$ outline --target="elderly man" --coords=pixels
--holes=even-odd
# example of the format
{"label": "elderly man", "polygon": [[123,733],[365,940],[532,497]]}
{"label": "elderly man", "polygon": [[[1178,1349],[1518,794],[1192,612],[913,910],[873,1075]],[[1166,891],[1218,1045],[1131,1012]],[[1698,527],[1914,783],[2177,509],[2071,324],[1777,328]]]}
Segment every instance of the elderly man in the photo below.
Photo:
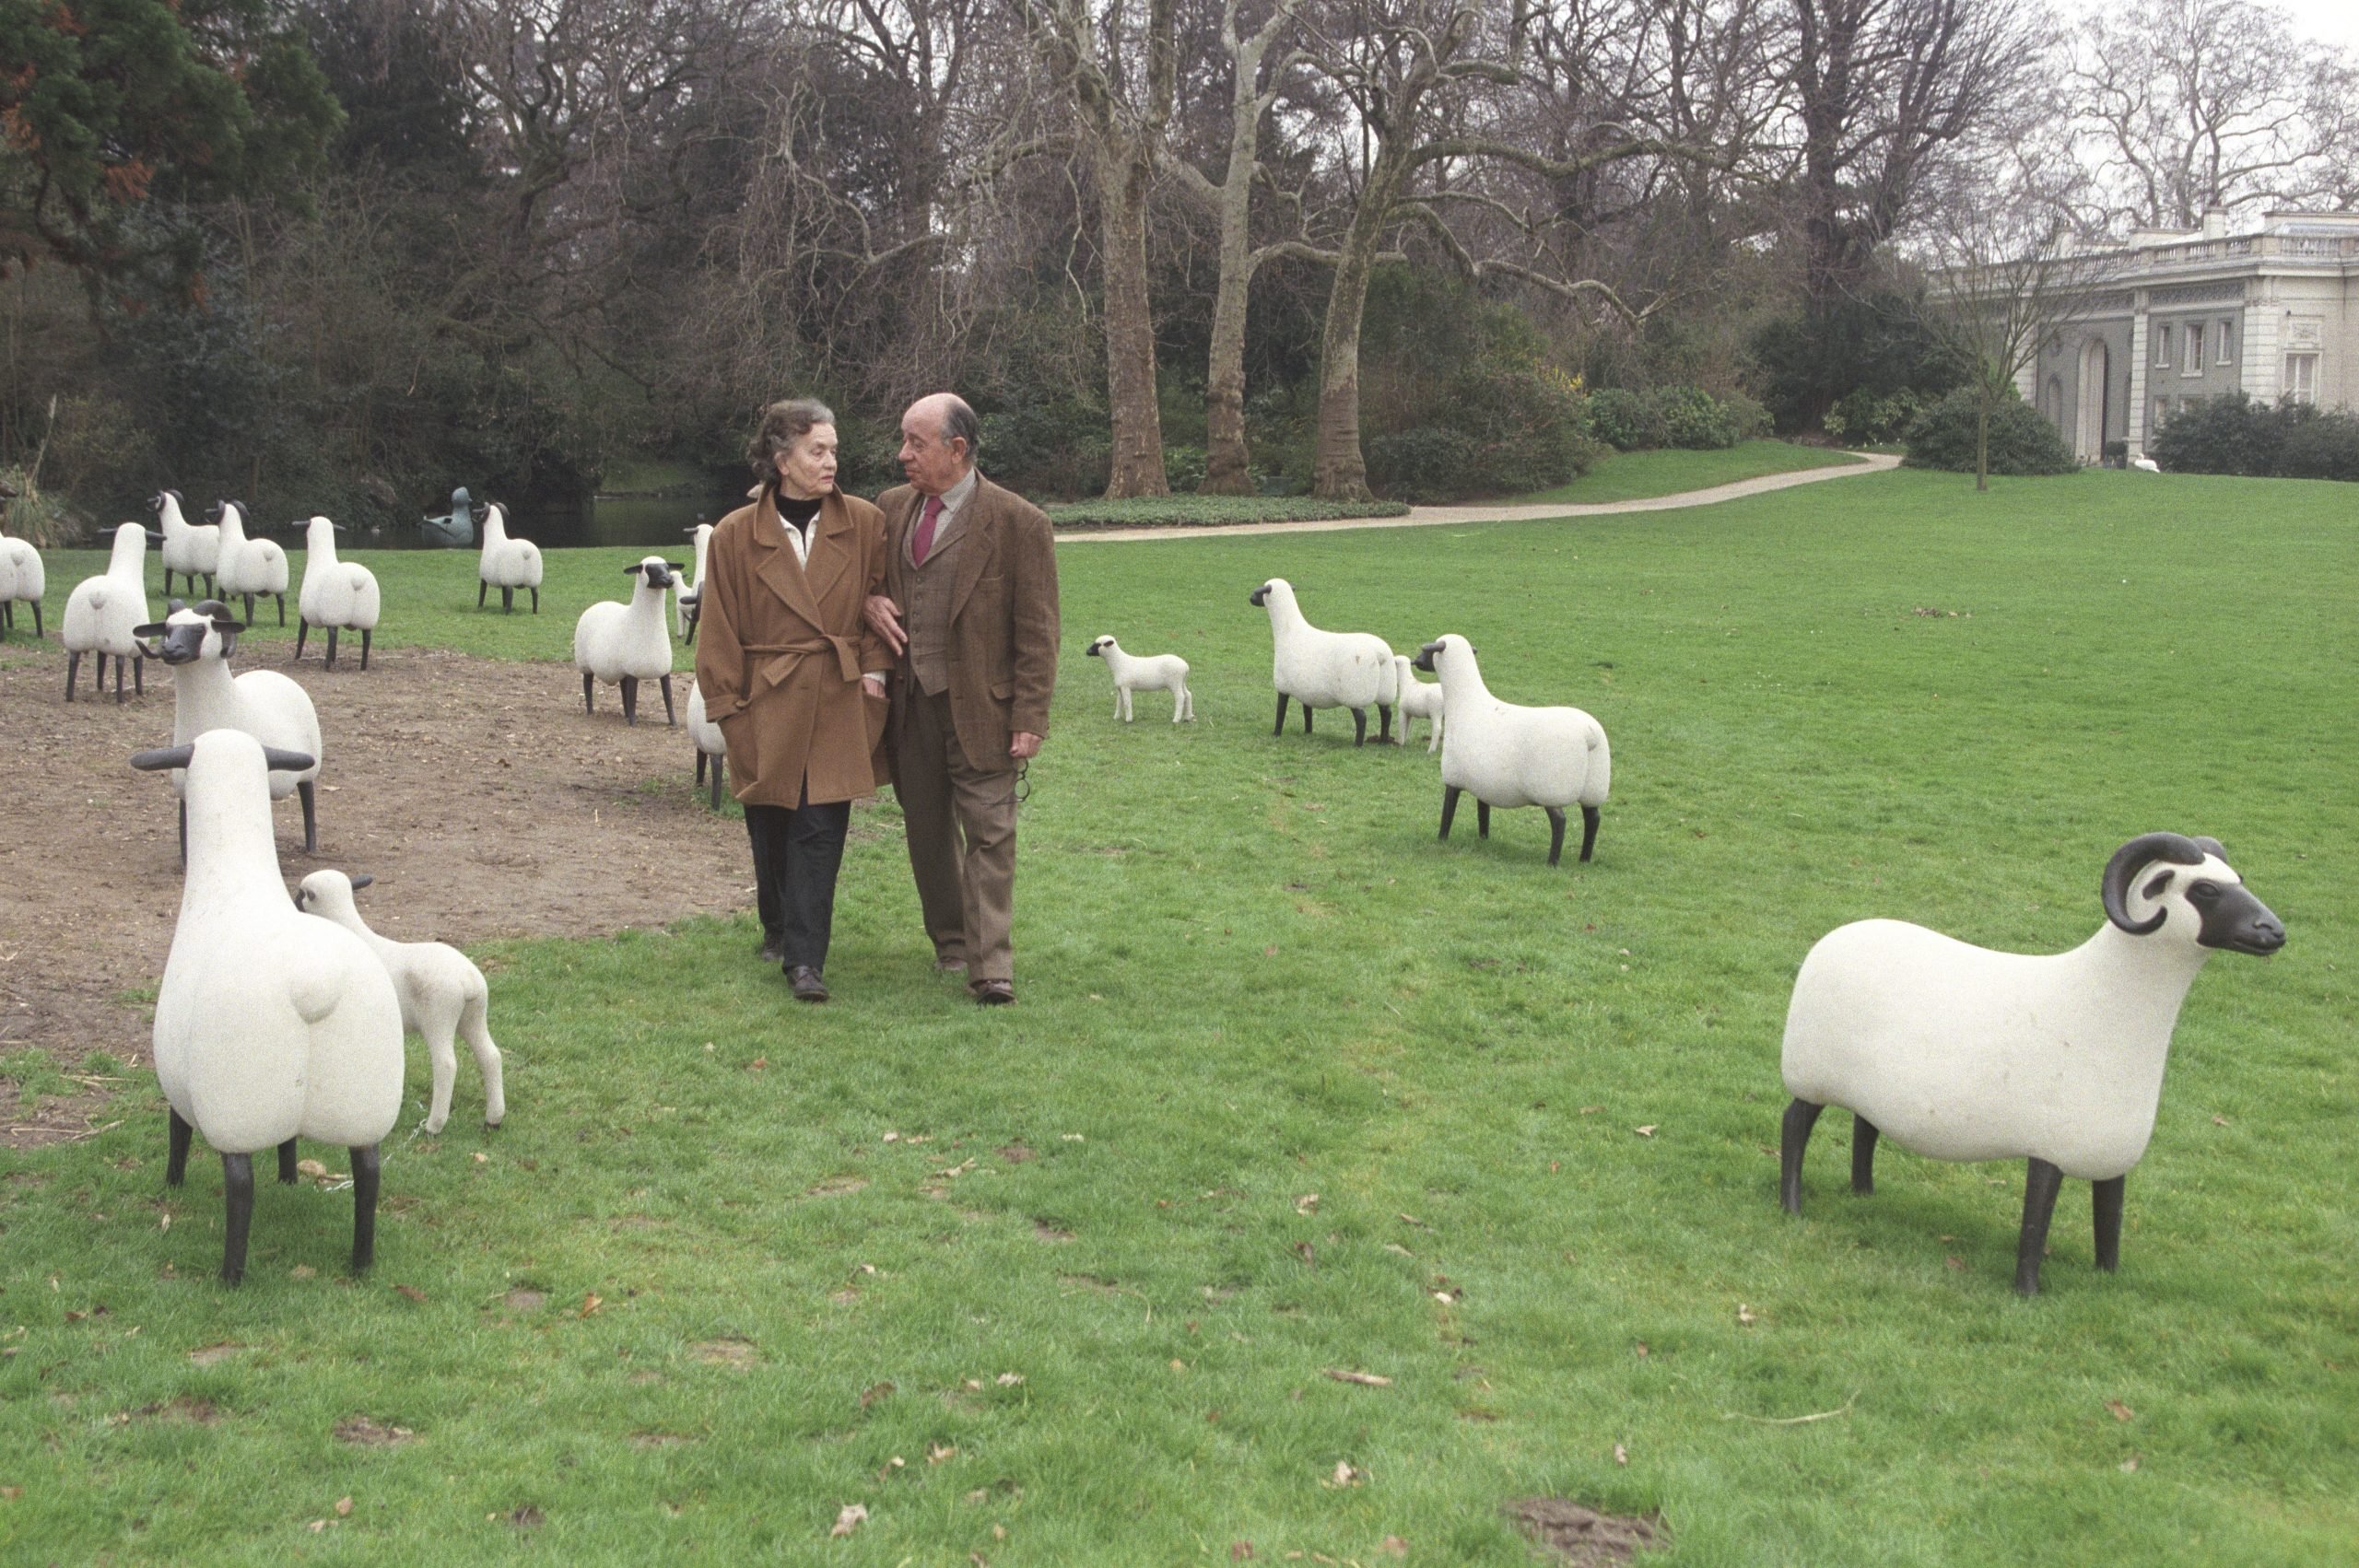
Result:
{"label": "elderly man", "polygon": [[1011,930],[1018,777],[1045,739],[1059,649],[1058,589],[1050,523],[1039,509],[983,477],[975,467],[980,425],[970,406],[952,393],[920,398],[904,415],[899,458],[910,483],[878,497],[889,544],[886,594],[867,600],[867,620],[898,655],[890,725],[892,776],[905,820],[910,858],[938,970],[967,974],[969,991],[984,1006],[1014,1002]]}

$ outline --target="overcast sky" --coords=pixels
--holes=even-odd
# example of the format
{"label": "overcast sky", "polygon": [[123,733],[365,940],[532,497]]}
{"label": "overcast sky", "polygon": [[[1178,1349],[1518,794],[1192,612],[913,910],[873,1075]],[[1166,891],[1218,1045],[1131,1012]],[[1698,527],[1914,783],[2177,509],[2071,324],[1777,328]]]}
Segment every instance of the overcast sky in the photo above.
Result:
{"label": "overcast sky", "polygon": [[2291,15],[2296,32],[2359,53],[2359,5],[2351,0],[2278,0],[2280,8]]}

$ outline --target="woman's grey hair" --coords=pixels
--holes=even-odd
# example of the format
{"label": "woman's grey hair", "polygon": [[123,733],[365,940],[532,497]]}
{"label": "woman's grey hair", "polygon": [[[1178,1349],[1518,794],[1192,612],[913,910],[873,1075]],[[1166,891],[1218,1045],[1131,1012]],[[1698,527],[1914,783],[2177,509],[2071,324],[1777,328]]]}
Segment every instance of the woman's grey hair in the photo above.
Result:
{"label": "woman's grey hair", "polygon": [[969,404],[955,394],[945,394],[945,413],[942,434],[944,441],[963,440],[966,444],[965,454],[968,464],[975,462],[980,444],[980,433],[979,418]]}
{"label": "woman's grey hair", "polygon": [[747,447],[746,458],[757,477],[765,485],[776,484],[780,478],[779,461],[792,451],[795,442],[817,425],[834,426],[837,421],[832,410],[816,399],[797,398],[774,402],[765,409],[759,424]]}

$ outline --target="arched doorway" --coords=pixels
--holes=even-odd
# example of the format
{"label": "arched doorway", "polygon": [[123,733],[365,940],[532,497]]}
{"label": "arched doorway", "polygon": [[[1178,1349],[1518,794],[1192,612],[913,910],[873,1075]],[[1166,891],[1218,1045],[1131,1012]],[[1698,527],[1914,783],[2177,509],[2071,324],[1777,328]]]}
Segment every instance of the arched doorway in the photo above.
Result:
{"label": "arched doorway", "polygon": [[2109,355],[2104,339],[2093,336],[2085,342],[2079,361],[2077,426],[2074,440],[2075,454],[2085,462],[2101,459],[2108,423]]}

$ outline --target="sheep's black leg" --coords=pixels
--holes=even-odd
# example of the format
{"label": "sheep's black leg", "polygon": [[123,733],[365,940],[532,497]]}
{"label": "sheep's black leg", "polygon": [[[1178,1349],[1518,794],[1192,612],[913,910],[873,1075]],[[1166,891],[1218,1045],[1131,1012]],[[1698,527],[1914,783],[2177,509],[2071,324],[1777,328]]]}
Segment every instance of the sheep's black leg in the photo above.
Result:
{"label": "sheep's black leg", "polygon": [[135,695],[144,696],[144,656],[134,656],[134,674]]}
{"label": "sheep's black leg", "polygon": [[253,608],[255,594],[249,592],[242,595],[244,614],[243,617],[247,625],[251,626],[253,622]]}
{"label": "sheep's black leg", "polygon": [[1355,721],[1356,739],[1355,747],[1365,746],[1367,713],[1365,708],[1352,708],[1351,712]]}
{"label": "sheep's black leg", "polygon": [[702,786],[706,780],[707,766],[709,759],[699,747],[696,752],[695,780],[696,785]]}
{"label": "sheep's black leg", "polygon": [[282,629],[285,624],[285,597],[283,592],[274,594],[277,608],[277,624]]}
{"label": "sheep's black leg", "polygon": [[304,825],[304,851],[307,855],[317,853],[316,819],[316,798],[315,780],[304,780],[298,783],[298,791],[302,812]]}
{"label": "sheep's black leg", "polygon": [[[487,580],[479,579],[477,606],[479,611],[485,607],[489,584]],[[506,608],[508,595],[511,591],[503,590],[503,608]]]}
{"label": "sheep's black leg", "polygon": [[1491,809],[1488,803],[1481,801],[1478,797],[1477,807],[1478,837],[1486,840],[1489,836]]}
{"label": "sheep's black leg", "polygon": [[539,590],[537,586],[533,586],[530,590],[531,596],[532,613],[537,616],[539,603]]}
{"label": "sheep's black leg", "polygon": [[325,668],[332,670],[334,663],[338,635],[338,628],[333,625],[325,627]]}
{"label": "sheep's black leg", "polygon": [[365,673],[368,669],[373,632],[371,628],[363,628],[361,633],[362,640],[361,671]]}
{"label": "sheep's black leg", "polygon": [[2126,1176],[2093,1182],[2093,1197],[2095,1241],[2095,1266],[2103,1271],[2118,1270],[2120,1235],[2123,1214]]}
{"label": "sheep's black leg", "polygon": [[105,682],[105,669],[107,655],[101,652],[94,654],[94,670],[93,691],[94,695],[103,695]]}
{"label": "sheep's black leg", "polygon": [[1553,868],[1558,865],[1567,827],[1567,820],[1562,808],[1548,806],[1543,808],[1551,823],[1551,846],[1547,864]]}
{"label": "sheep's black leg", "polygon": [[513,597],[515,590],[511,587],[504,587],[502,591],[503,600],[503,614],[512,613]]}
{"label": "sheep's black leg", "polygon": [[308,620],[299,614],[299,632],[297,644],[293,656],[293,660],[299,660],[302,657],[311,626]]}
{"label": "sheep's black leg", "polygon": [[698,614],[692,611],[687,617],[687,625],[684,641],[687,646],[693,647],[700,617]]}
{"label": "sheep's black leg", "polygon": [[635,725],[635,715],[638,681],[635,677],[625,675],[620,680],[621,700],[624,717],[628,725]]}
{"label": "sheep's black leg", "polygon": [[585,714],[595,714],[593,698],[593,676],[585,672],[582,678]]}
{"label": "sheep's black leg", "polygon": [[235,1286],[242,1280],[254,1199],[253,1176],[250,1153],[224,1153],[222,1157],[227,1211],[226,1238],[221,1277],[226,1283]]}
{"label": "sheep's black leg", "polygon": [[1583,839],[1579,858],[1581,862],[1589,862],[1591,859],[1593,847],[1597,835],[1601,819],[1600,810],[1597,806],[1584,805],[1582,809],[1584,826]]}
{"label": "sheep's black leg", "polygon": [[277,1147],[277,1176],[280,1183],[293,1186],[299,1180],[297,1138],[289,1137]]}
{"label": "sheep's black leg", "polygon": [[[68,672],[65,685],[65,700],[70,703],[74,700],[74,692],[78,675],[78,671],[81,656],[79,652],[69,651]],[[105,655],[100,653],[97,656],[102,664]]]}
{"label": "sheep's black leg", "polygon": [[2040,1275],[2053,1211],[2063,1176],[2059,1166],[2036,1157],[2028,1160],[2024,1212],[2014,1287],[2018,1293],[2028,1296],[2038,1294]]}
{"label": "sheep's black leg", "polygon": [[168,1186],[181,1186],[184,1179],[186,1164],[191,1145],[193,1128],[176,1110],[168,1108],[168,1128],[169,1148],[166,1178]]}
{"label": "sheep's black leg", "polygon": [[43,638],[45,635],[43,625],[43,610],[41,601],[37,599],[30,602],[35,625],[37,640]]}
{"label": "sheep's black leg", "polygon": [[1438,839],[1447,841],[1461,790],[1461,787],[1446,785],[1441,814]]}
{"label": "sheep's black leg", "polygon": [[1302,716],[1305,734],[1313,733],[1313,710],[1307,702],[1302,705]]}
{"label": "sheep's black leg", "polygon": [[115,661],[115,695],[119,706],[125,700],[124,688],[124,660],[118,656]]}
{"label": "sheep's black leg", "polygon": [[1875,1153],[1880,1132],[1875,1125],[1854,1111],[1854,1141],[1852,1147],[1852,1189],[1858,1195],[1872,1195],[1874,1189],[1872,1171]]}
{"label": "sheep's black leg", "polygon": [[167,567],[164,571],[163,590],[165,596],[169,599],[171,594],[173,569]]}
{"label": "sheep's black leg", "polygon": [[369,1269],[373,1261],[374,1231],[381,1180],[381,1164],[379,1144],[350,1148],[355,1207],[354,1235],[351,1268],[356,1274]]}
{"label": "sheep's black leg", "polygon": [[[1379,702],[1378,708],[1379,719],[1379,741],[1391,740],[1391,726],[1392,720],[1392,708],[1389,706]],[[1406,720],[1404,717],[1404,735]]]}
{"label": "sheep's black leg", "polygon": [[661,677],[659,683],[665,707],[667,727],[676,727],[676,719],[675,713],[673,693],[671,684],[671,675],[667,673]]}
{"label": "sheep's black leg", "polygon": [[717,756],[711,759],[710,795],[710,809],[716,813],[721,810],[721,793],[722,790],[723,759]]}
{"label": "sheep's black leg", "polygon": [[1815,1124],[1825,1106],[1795,1097],[1783,1114],[1780,1146],[1780,1204],[1790,1212],[1800,1216],[1802,1211],[1801,1179],[1804,1153]]}

